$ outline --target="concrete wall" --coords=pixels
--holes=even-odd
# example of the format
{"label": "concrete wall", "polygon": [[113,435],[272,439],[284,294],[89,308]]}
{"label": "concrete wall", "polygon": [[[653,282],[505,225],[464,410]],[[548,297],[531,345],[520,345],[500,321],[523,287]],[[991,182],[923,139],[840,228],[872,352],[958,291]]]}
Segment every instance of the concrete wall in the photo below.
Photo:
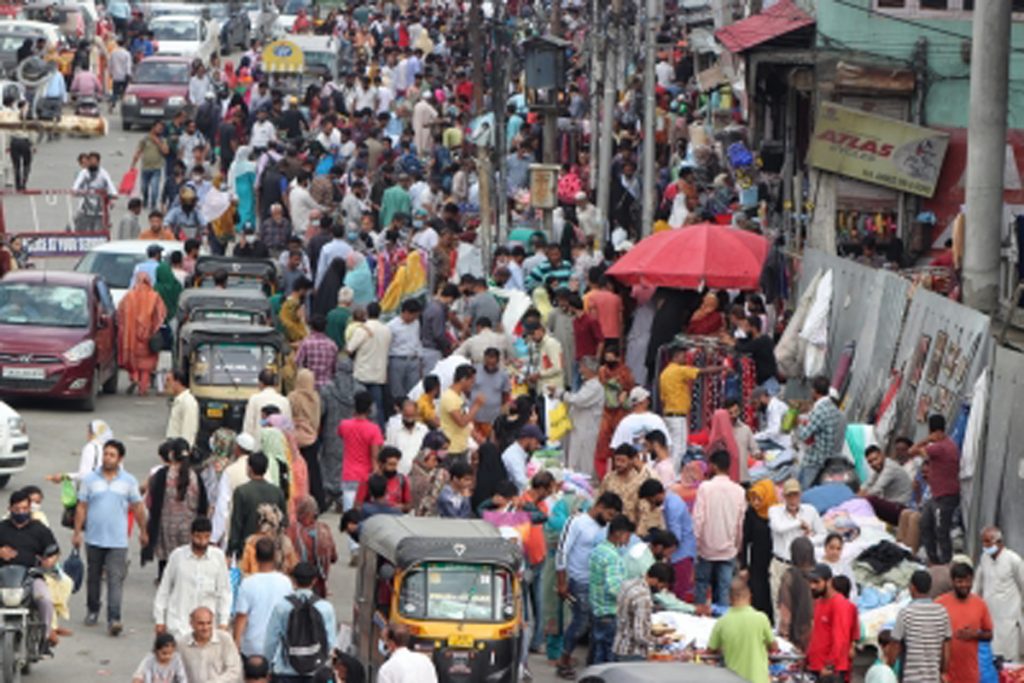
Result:
{"label": "concrete wall", "polygon": [[[932,126],[957,128],[966,127],[968,118],[969,84],[969,65],[961,59],[961,43],[972,35],[969,14],[950,12],[956,19],[924,18],[905,14],[893,15],[927,26],[965,36],[961,38],[864,11],[874,6],[873,0],[844,0],[844,4],[831,0],[818,0],[814,3],[817,22],[817,47],[863,51],[865,60],[875,55],[910,61],[917,38],[924,37],[928,42],[928,63],[932,76],[925,105],[925,123]],[[1009,128],[1024,128],[1024,51],[1011,54],[1010,79]],[[1015,22],[1012,28],[1012,45],[1019,49],[1024,48],[1024,22]]]}

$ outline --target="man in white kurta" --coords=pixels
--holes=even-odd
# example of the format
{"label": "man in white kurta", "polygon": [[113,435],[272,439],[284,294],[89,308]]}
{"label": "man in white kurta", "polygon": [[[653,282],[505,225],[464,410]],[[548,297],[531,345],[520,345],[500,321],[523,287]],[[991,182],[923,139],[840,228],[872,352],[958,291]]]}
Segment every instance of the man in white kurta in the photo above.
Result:
{"label": "man in white kurta", "polygon": [[167,385],[169,393],[174,397],[172,403],[165,436],[169,439],[174,438],[184,438],[190,446],[194,446],[199,427],[200,413],[198,401],[191,393],[187,385],[187,378],[179,372],[169,374]]}
{"label": "man in white kurta", "polygon": [[572,471],[593,476],[595,472],[595,454],[605,402],[604,389],[597,375],[598,367],[597,360],[592,357],[583,357],[579,365],[582,383],[578,391],[564,394],[562,399],[567,405],[572,427],[568,436],[567,453],[568,466]]}
{"label": "man in white kurta", "polygon": [[413,108],[412,119],[412,125],[414,136],[414,142],[417,153],[420,157],[430,156],[433,148],[433,132],[432,127],[439,117],[438,112],[430,103],[431,96],[430,92],[425,92]]}
{"label": "man in white kurta", "polygon": [[1024,593],[1024,563],[1018,554],[1004,546],[1001,530],[988,526],[982,533],[983,550],[975,575],[973,591],[984,599],[991,614],[994,626],[992,645],[993,654],[1009,661],[1017,661],[1020,653],[1022,630],[1022,597]]}

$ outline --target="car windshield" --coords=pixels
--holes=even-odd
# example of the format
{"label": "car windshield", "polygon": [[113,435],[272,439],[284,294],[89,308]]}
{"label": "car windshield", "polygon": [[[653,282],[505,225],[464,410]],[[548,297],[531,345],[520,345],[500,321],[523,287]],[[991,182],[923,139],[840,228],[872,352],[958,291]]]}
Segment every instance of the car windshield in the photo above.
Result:
{"label": "car windshield", "polygon": [[188,84],[188,63],[143,61],[137,65],[132,77],[132,82],[147,84]]}
{"label": "car windshield", "polygon": [[[249,275],[238,275],[232,274],[228,276],[227,285],[228,289],[235,289],[262,290],[263,284],[263,278]],[[199,285],[204,288],[213,288],[215,285],[212,274],[204,277]]]}
{"label": "car windshield", "polygon": [[161,21],[159,22],[152,22],[151,29],[157,41],[198,41],[198,28],[196,22],[184,21]]}
{"label": "car windshield", "polygon": [[402,581],[399,600],[399,611],[404,618],[452,621],[501,622],[511,619],[515,612],[511,573],[501,568],[489,565],[446,563],[425,563],[409,571]]}
{"label": "car windshield", "polygon": [[293,15],[298,13],[298,11],[303,9],[308,10],[311,6],[313,0],[287,0],[282,11],[282,14],[289,15]]}
{"label": "car windshield", "polygon": [[5,53],[16,52],[23,44],[26,39],[32,41],[32,38],[26,35],[4,34],[0,36],[0,53]]}
{"label": "car windshield", "polygon": [[109,286],[116,289],[128,289],[136,265],[140,263],[147,257],[143,254],[116,253],[93,251],[85,254],[74,268],[78,272],[101,274]]}
{"label": "car windshield", "polygon": [[88,296],[86,290],[79,287],[29,283],[9,283],[0,283],[0,324],[63,327],[87,327],[89,323]]}
{"label": "car windshield", "polygon": [[226,343],[202,343],[195,353],[192,368],[192,378],[197,384],[208,385],[257,386],[259,373],[274,363],[275,357],[275,347],[254,343],[248,344]]}

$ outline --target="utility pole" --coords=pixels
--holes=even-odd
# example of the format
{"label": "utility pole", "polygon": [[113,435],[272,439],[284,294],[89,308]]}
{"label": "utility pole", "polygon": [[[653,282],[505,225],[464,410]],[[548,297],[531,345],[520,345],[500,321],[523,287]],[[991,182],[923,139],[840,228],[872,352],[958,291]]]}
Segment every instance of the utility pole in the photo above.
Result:
{"label": "utility pole", "polygon": [[964,246],[963,280],[964,303],[985,312],[996,312],[999,304],[999,280],[1002,234],[1004,177],[1007,124],[1011,3],[1003,1],[977,2],[974,9],[971,58],[966,205],[967,239]]}
{"label": "utility pole", "polygon": [[599,157],[597,187],[597,201],[598,213],[603,232],[601,241],[602,246],[610,236],[610,222],[609,215],[614,111],[617,93],[616,88],[617,76],[615,72],[617,47],[623,5],[622,0],[612,0],[612,7],[607,22],[603,53],[604,57],[603,79],[604,83],[602,109],[600,125]]}
{"label": "utility pole", "polygon": [[482,30],[483,20],[483,14],[481,0],[473,0],[470,11],[469,24],[470,42],[471,42],[473,93],[473,112],[479,117],[483,112],[484,76],[484,50]]}
{"label": "utility pole", "polygon": [[655,92],[655,65],[657,49],[656,45],[660,13],[657,0],[646,0],[645,21],[644,107],[643,135],[642,200],[641,238],[651,234],[654,220],[655,196],[655,133],[656,115]]}
{"label": "utility pole", "polygon": [[[598,89],[603,80],[602,38],[598,28],[601,24],[600,15],[601,11],[599,0],[592,0],[591,5],[590,23],[588,29],[588,38],[590,53],[591,74],[588,82],[589,88],[589,134],[590,138],[588,175],[590,187],[586,188],[588,195],[597,187],[597,166],[600,143],[598,131],[599,125],[600,93]],[[592,194],[589,199],[594,200]]]}

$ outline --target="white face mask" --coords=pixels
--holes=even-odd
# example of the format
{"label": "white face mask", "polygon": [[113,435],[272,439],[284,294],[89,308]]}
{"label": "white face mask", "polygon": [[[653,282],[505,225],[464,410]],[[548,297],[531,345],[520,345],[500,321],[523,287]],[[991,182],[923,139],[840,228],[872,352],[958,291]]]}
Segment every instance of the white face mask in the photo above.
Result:
{"label": "white face mask", "polygon": [[998,545],[990,545],[992,546],[983,547],[982,552],[990,556],[994,556],[998,551]]}

